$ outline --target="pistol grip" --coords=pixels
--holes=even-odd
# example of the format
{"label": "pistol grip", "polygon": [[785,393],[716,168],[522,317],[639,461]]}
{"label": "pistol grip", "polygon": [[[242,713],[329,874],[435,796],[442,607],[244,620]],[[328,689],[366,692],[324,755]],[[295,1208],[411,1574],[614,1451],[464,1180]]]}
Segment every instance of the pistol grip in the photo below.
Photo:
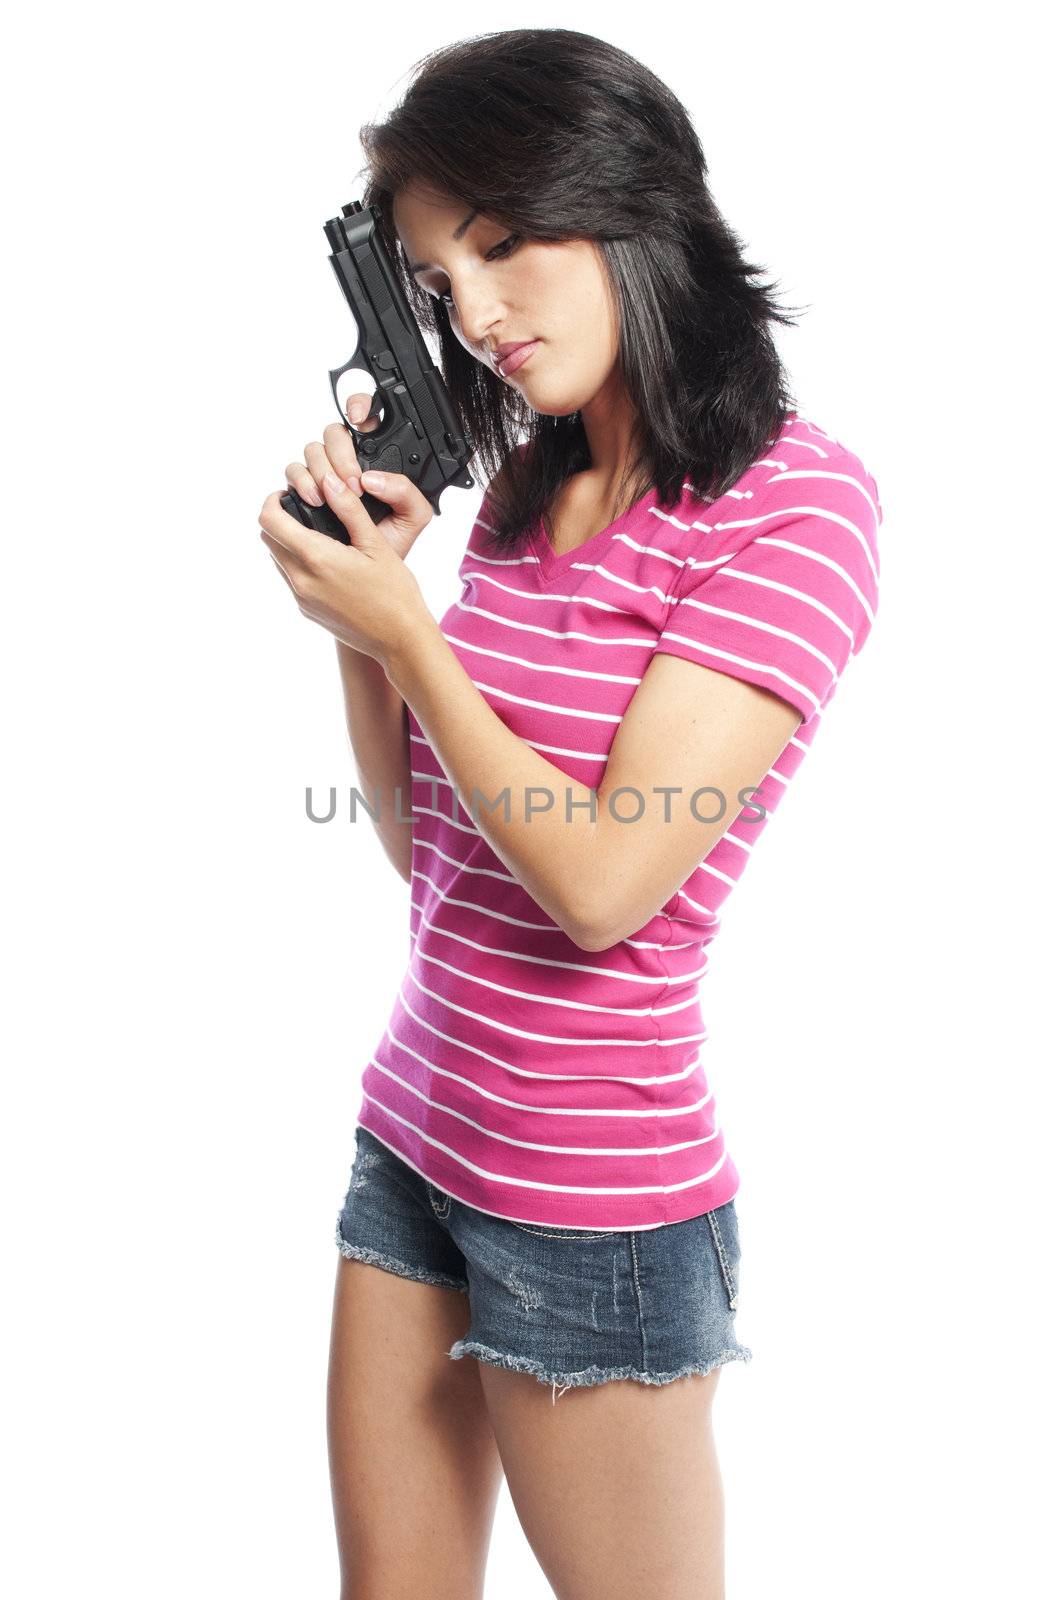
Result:
{"label": "pistol grip", "polygon": [[[309,504],[295,490],[289,490],[280,497],[280,506],[303,525],[325,534],[344,544],[350,544],[350,538],[344,525],[328,505],[319,507]],[[376,525],[393,512],[393,507],[364,491],[361,503]]]}

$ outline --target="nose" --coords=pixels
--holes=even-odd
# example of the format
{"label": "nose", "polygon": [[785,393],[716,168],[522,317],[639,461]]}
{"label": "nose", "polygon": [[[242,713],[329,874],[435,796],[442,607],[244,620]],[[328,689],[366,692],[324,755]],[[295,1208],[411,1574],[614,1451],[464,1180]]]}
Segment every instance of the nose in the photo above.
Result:
{"label": "nose", "polygon": [[458,287],[452,283],[453,314],[457,320],[460,337],[475,355],[489,363],[488,336],[491,329],[502,326],[504,319],[504,311],[498,301],[497,297],[484,288]]}

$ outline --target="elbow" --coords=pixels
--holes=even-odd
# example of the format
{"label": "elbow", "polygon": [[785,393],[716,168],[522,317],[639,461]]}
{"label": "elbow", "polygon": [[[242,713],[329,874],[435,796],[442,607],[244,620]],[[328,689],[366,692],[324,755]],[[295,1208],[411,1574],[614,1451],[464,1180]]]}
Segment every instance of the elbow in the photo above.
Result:
{"label": "elbow", "polygon": [[613,948],[643,928],[656,913],[643,899],[641,904],[630,901],[622,904],[615,895],[603,901],[584,900],[579,907],[573,908],[564,929],[578,947],[590,953],[597,953]]}
{"label": "elbow", "polygon": [[573,943],[582,950],[591,953],[599,952],[610,948],[626,936],[614,922],[602,915],[602,909],[585,905],[573,909],[564,925],[564,930]]}
{"label": "elbow", "polygon": [[627,937],[624,932],[615,930],[601,931],[597,929],[583,931],[575,941],[581,949],[590,953],[596,953],[610,949]]}

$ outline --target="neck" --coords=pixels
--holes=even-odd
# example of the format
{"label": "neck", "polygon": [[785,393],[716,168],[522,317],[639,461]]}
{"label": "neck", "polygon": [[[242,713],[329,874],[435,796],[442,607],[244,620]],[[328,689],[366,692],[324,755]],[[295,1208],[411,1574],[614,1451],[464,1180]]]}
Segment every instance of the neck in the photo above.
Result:
{"label": "neck", "polygon": [[620,490],[626,473],[637,457],[636,438],[636,416],[630,400],[622,386],[617,364],[604,387],[580,411],[592,464],[585,476],[593,481],[603,501],[615,499]]}

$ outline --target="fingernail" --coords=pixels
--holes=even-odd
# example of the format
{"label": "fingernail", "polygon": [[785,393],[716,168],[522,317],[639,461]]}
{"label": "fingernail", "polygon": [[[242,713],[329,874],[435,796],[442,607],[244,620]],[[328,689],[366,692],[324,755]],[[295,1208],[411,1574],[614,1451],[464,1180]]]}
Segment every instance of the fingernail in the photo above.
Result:
{"label": "fingernail", "polygon": [[352,421],[357,422],[364,420],[368,412],[368,398],[353,399],[353,397],[348,406],[348,415]]}
{"label": "fingernail", "polygon": [[357,494],[362,495],[361,485],[357,475],[351,475],[346,481],[349,488]]}
{"label": "fingernail", "polygon": [[384,485],[384,479],[381,473],[371,471],[362,473],[362,486],[373,490],[381,489]]}
{"label": "fingernail", "polygon": [[334,494],[342,494],[345,486],[332,472],[326,472],[323,480],[326,487]]}
{"label": "fingernail", "polygon": [[303,498],[310,504],[320,507],[324,505],[324,500],[315,487],[312,487],[305,492]]}

